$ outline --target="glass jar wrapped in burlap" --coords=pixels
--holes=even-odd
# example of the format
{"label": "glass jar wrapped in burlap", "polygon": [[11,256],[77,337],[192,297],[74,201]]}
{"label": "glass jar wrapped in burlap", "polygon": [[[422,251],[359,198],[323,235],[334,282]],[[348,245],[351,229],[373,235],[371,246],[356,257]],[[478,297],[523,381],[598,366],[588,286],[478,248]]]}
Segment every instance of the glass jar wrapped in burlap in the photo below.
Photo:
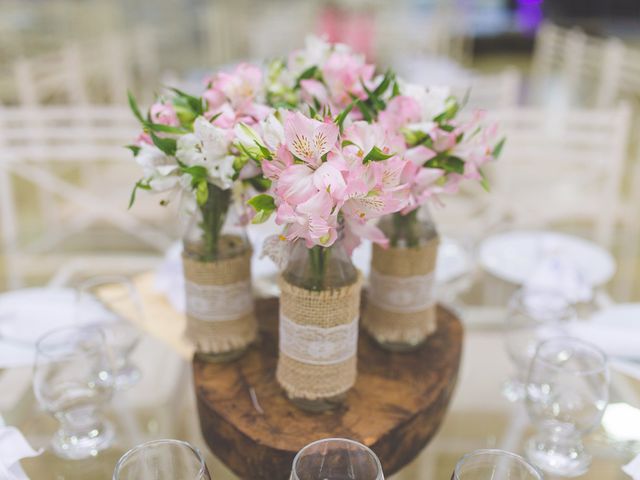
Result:
{"label": "glass jar wrapped in burlap", "polygon": [[313,411],[327,410],[335,407],[344,401],[347,392],[355,383],[357,372],[357,346],[361,283],[361,276],[356,270],[342,245],[340,240],[330,247],[314,247],[309,250],[301,240],[294,245],[286,268],[283,272],[279,282],[281,291],[280,302],[279,357],[276,376],[288,398],[301,408]]}
{"label": "glass jar wrapped in burlap", "polygon": [[255,318],[251,284],[251,261],[252,251],[244,228],[237,220],[230,202],[230,192],[210,186],[209,200],[192,219],[183,242],[183,266],[185,282],[185,296],[187,323],[185,334],[189,341],[195,346],[197,353],[215,361],[235,360],[257,337],[257,323]]}
{"label": "glass jar wrapped in burlap", "polygon": [[418,348],[437,327],[435,291],[435,269],[439,240],[438,235],[427,209],[423,207],[404,216],[398,213],[385,217],[380,221],[379,226],[390,240],[390,246],[385,249],[374,244],[371,264],[370,285],[363,315],[363,327],[382,347],[394,351],[406,351]]}

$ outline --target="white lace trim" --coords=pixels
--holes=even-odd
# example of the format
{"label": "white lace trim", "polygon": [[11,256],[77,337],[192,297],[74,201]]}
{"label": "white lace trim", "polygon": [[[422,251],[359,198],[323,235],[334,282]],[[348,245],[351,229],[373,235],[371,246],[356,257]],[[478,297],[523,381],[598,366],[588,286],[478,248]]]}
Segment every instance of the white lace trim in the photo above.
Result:
{"label": "white lace trim", "polygon": [[434,286],[434,273],[433,271],[425,275],[420,275],[408,277],[401,277],[384,275],[372,269],[370,273],[370,285],[368,299],[372,304],[387,311],[399,313],[416,313],[427,309],[435,304]]}
{"label": "white lace trim", "polygon": [[186,311],[188,316],[204,321],[226,321],[236,319],[250,313],[253,308],[253,304],[250,280],[227,285],[201,285],[185,280],[186,304]]}
{"label": "white lace trim", "polygon": [[341,363],[356,355],[358,335],[358,317],[356,316],[350,323],[327,328],[318,327],[298,324],[280,313],[279,332],[279,350],[289,357],[302,363],[316,365],[329,365]]}

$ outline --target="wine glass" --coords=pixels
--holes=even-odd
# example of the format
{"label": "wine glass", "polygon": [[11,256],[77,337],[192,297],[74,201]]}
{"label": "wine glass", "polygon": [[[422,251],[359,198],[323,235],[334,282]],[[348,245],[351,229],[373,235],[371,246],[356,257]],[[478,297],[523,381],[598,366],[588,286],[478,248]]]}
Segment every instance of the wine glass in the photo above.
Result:
{"label": "wine glass", "polygon": [[587,471],[592,458],[584,448],[581,437],[599,425],[609,397],[609,371],[605,354],[593,345],[571,337],[560,337],[545,341],[539,345],[530,367],[527,384],[527,410],[538,432],[528,443],[526,449],[528,458],[541,469],[553,474],[569,477],[580,475]]}
{"label": "wine glass", "polygon": [[481,449],[464,455],[457,463],[452,476],[452,480],[542,480],[543,478],[536,468],[527,463],[522,457],[513,453],[496,449]]}
{"label": "wine glass", "polygon": [[202,455],[198,449],[183,441],[168,439],[147,442],[133,448],[123,455],[118,462],[113,473],[113,480],[212,480]]}
{"label": "wine glass", "polygon": [[141,374],[138,368],[130,362],[130,355],[140,339],[140,333],[137,326],[142,320],[142,311],[141,304],[137,291],[129,279],[122,276],[113,275],[93,277],[79,284],[77,288],[77,302],[76,315],[81,324],[98,323],[105,332],[108,345],[112,349],[115,363],[115,387],[120,390],[128,388],[139,381]]}
{"label": "wine glass", "polygon": [[509,301],[505,327],[505,345],[507,352],[515,367],[515,374],[504,383],[502,393],[510,401],[514,402],[522,400],[526,397],[525,385],[528,368],[535,353],[537,345],[543,340],[567,334],[566,327],[569,322],[576,318],[576,312],[565,296],[557,292],[521,289],[513,295]]}
{"label": "wine glass", "polygon": [[44,410],[52,414],[60,423],[60,427],[52,439],[53,450],[58,456],[68,459],[81,459],[93,456],[110,445],[113,437],[113,429],[110,423],[103,419],[103,410],[113,396],[113,375],[112,360],[105,339],[104,333],[97,327],[67,327],[50,332],[39,339],[36,345],[36,355],[33,384],[35,396]]}
{"label": "wine glass", "polygon": [[294,459],[290,480],[384,480],[382,469],[379,459],[371,449],[353,440],[337,438],[329,438],[316,441],[306,446],[298,452]]}

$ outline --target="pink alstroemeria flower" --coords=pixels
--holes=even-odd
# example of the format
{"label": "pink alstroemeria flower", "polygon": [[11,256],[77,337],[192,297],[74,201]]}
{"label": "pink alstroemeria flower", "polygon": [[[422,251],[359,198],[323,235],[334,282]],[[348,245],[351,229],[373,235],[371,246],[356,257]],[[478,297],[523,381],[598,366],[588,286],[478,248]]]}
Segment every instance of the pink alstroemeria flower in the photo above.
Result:
{"label": "pink alstroemeria flower", "polygon": [[420,106],[414,98],[400,95],[393,98],[388,102],[386,109],[379,114],[378,119],[382,126],[389,131],[396,132],[408,124],[413,123],[421,122],[421,113]]}
{"label": "pink alstroemeria flower", "polygon": [[339,129],[337,125],[331,121],[323,122],[309,118],[298,112],[288,114],[284,124],[286,145],[291,153],[301,160],[313,166],[318,166],[322,160],[323,155],[327,154],[335,145],[338,139]]}
{"label": "pink alstroemeria flower", "polygon": [[149,113],[152,123],[170,126],[179,126],[180,124],[177,114],[173,105],[171,102],[158,102],[151,105]]}

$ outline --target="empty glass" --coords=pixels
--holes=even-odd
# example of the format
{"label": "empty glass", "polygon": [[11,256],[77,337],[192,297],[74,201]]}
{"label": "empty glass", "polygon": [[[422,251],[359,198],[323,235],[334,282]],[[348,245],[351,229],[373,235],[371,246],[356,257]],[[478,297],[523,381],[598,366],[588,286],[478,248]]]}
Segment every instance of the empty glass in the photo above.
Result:
{"label": "empty glass", "polygon": [[502,393],[508,400],[514,402],[522,400],[526,397],[525,384],[529,366],[534,355],[538,344],[542,341],[551,338],[566,335],[568,322],[576,318],[575,311],[564,295],[550,291],[534,291],[523,289],[515,293],[509,301],[505,327],[505,344],[507,352],[515,367],[515,375],[504,383]]}
{"label": "empty glass", "polygon": [[294,460],[290,480],[384,480],[382,469],[379,459],[371,449],[353,440],[336,438],[315,441],[298,452]]}
{"label": "empty glass", "polygon": [[529,459],[540,468],[550,473],[568,477],[580,475],[587,471],[592,457],[583,449],[582,436],[597,426],[600,422],[609,398],[609,374],[606,357],[597,347],[568,336],[547,340],[539,345],[530,367],[527,386],[527,410],[538,432],[527,444],[527,454]]}
{"label": "empty glass", "polygon": [[454,472],[452,476],[452,480],[542,480],[542,476],[534,467],[529,464],[520,456],[506,451],[495,449],[482,449],[464,455],[457,463]]}
{"label": "empty glass", "polygon": [[207,467],[199,450],[188,443],[177,440],[166,439],[162,440],[151,441],[137,446],[130,450],[121,457],[116,466],[113,475],[113,480],[212,480]]}
{"label": "empty glass", "polygon": [[129,358],[132,351],[139,341],[140,333],[136,324],[140,324],[142,317],[141,303],[136,290],[132,283],[125,277],[119,276],[101,276],[91,278],[78,285],[77,306],[77,317],[82,324],[95,323],[100,325],[105,332],[108,345],[112,349],[115,363],[115,388],[120,389],[125,389],[136,383],[140,378],[140,371],[136,366],[131,364]]}
{"label": "empty glass", "polygon": [[52,446],[55,453],[59,456],[70,459],[80,459],[93,456],[110,445],[113,435],[113,430],[110,424],[103,419],[102,410],[110,400],[113,392],[112,373],[112,361],[105,340],[104,333],[97,327],[71,327],[52,331],[41,338],[36,345],[36,359],[34,369],[34,393],[42,408],[53,415],[60,423],[60,428],[53,437]]}

